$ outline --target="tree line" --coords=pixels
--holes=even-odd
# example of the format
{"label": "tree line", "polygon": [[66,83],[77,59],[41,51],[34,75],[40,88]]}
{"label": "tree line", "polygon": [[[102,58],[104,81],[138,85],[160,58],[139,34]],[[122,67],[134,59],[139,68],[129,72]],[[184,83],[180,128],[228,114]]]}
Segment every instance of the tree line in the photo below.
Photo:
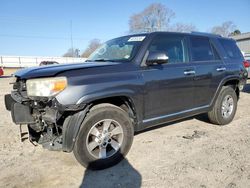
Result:
{"label": "tree line", "polygon": [[[198,31],[197,27],[191,23],[181,23],[177,22],[177,23],[173,22],[175,17],[175,12],[166,6],[160,3],[153,3],[147,7],[142,11],[138,13],[131,15],[129,19],[129,34],[144,33],[148,32],[161,31],[184,32]],[[208,32],[220,35],[224,37],[229,37],[229,36],[241,34],[240,30],[238,30],[236,25],[231,21],[226,21],[219,25],[215,26],[208,30]],[[62,56],[67,57],[89,57],[89,55],[101,45],[101,41],[98,39],[94,39],[89,42],[87,47],[80,56],[79,49],[70,49]]]}

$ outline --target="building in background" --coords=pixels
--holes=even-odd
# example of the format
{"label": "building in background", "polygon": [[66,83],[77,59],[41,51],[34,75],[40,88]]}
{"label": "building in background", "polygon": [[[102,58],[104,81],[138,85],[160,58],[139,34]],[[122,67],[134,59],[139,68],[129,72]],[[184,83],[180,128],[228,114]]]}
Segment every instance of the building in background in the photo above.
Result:
{"label": "building in background", "polygon": [[236,40],[237,44],[242,52],[246,53],[250,53],[250,32],[246,33],[244,33],[237,35],[231,37],[235,40]]}

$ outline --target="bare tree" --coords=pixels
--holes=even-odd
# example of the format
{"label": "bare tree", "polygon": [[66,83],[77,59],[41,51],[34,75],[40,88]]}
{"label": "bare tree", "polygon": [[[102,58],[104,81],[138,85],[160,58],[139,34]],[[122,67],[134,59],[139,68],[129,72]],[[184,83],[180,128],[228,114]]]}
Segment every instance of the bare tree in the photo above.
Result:
{"label": "bare tree", "polygon": [[68,49],[68,50],[64,55],[63,53],[63,57],[79,57],[79,51],[81,50],[77,49],[72,48]]}
{"label": "bare tree", "polygon": [[171,20],[175,15],[175,13],[164,5],[159,3],[156,3],[152,4],[141,12],[137,14],[132,15],[130,18],[129,23],[130,32],[133,33],[147,32],[158,31],[166,30],[169,26]]}
{"label": "bare tree", "polygon": [[228,21],[226,22],[225,22],[218,26],[214,26],[211,30],[211,33],[218,34],[222,36],[227,37],[234,31],[236,30],[236,26],[232,21]]}
{"label": "bare tree", "polygon": [[90,41],[88,46],[82,54],[81,57],[83,57],[88,58],[90,54],[96,50],[97,48],[101,46],[101,41],[98,39],[94,39]]}
{"label": "bare tree", "polygon": [[192,24],[177,23],[175,24],[169,28],[169,31],[180,32],[185,32],[198,31],[198,29]]}

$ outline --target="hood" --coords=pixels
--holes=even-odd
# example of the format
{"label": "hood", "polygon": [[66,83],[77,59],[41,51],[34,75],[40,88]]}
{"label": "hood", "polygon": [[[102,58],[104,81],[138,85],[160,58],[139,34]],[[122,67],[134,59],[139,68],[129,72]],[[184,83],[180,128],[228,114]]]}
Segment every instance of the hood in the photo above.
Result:
{"label": "hood", "polygon": [[13,74],[17,77],[19,77],[22,79],[26,79],[44,77],[49,77],[54,76],[60,73],[67,71],[79,69],[83,69],[90,68],[108,66],[112,66],[120,63],[110,62],[83,62],[85,63],[69,64],[52,65],[36,67],[22,69],[18,71],[15,73]]}

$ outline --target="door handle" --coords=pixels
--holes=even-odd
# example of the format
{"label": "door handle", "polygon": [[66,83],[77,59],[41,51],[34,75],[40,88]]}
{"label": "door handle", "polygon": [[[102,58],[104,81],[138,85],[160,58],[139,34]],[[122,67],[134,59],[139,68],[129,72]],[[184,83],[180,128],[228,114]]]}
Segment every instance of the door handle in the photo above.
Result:
{"label": "door handle", "polygon": [[184,75],[194,75],[196,72],[193,70],[189,70],[191,71],[184,71]]}
{"label": "door handle", "polygon": [[226,70],[226,68],[224,67],[220,67],[216,69],[218,71],[216,72],[221,72]]}

